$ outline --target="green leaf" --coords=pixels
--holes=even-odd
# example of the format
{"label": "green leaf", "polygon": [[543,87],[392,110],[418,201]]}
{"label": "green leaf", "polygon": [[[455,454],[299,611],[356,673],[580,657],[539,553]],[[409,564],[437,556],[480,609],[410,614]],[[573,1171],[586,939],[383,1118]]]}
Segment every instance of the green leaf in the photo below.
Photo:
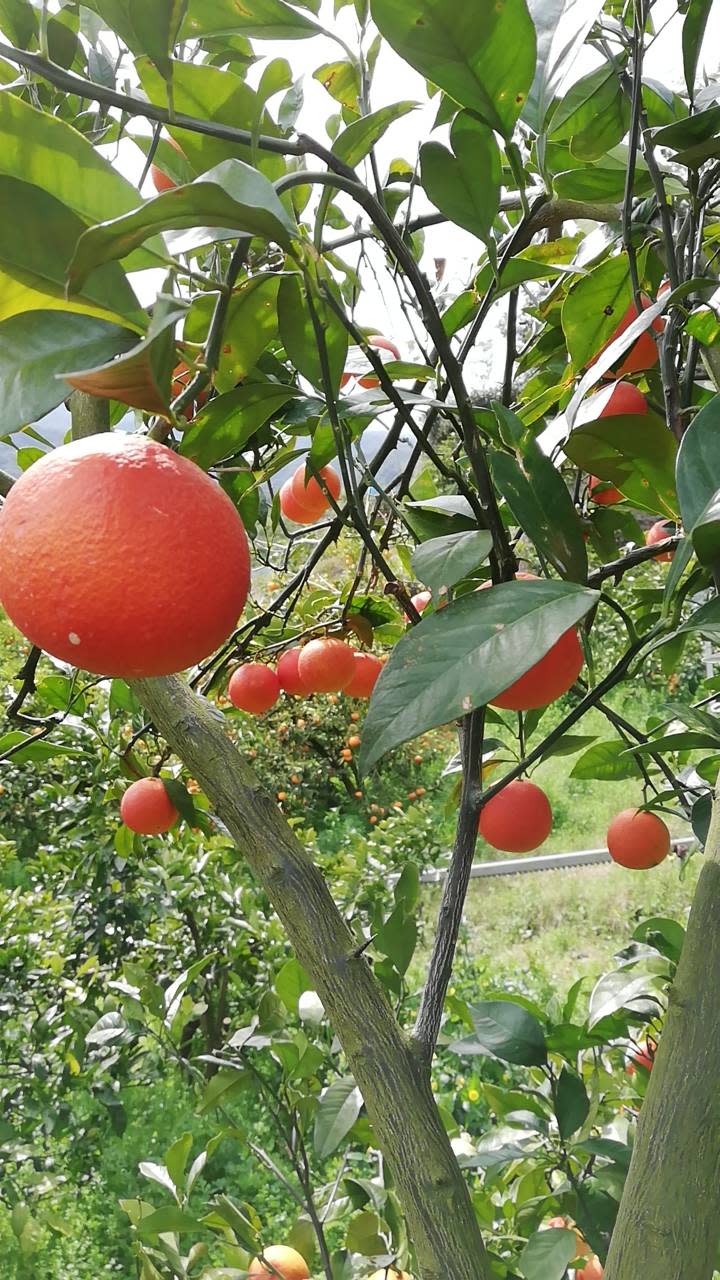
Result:
{"label": "green leaf", "polygon": [[191,827],[198,825],[198,815],[191,796],[183,783],[177,779],[170,778],[162,776],[161,780],[169,799],[177,810],[181,819],[188,823]]}
{"label": "green leaf", "polygon": [[543,759],[547,759],[557,755],[562,756],[571,755],[583,750],[593,743],[594,739],[594,735],[579,735],[565,734],[549,746],[543,754]]}
{"label": "green leaf", "polygon": [[713,801],[710,793],[699,797],[692,806],[691,821],[693,833],[703,849],[708,838],[713,808]]}
{"label": "green leaf", "polygon": [[407,970],[415,950],[417,942],[417,925],[414,915],[408,912],[404,903],[399,903],[375,935],[374,944],[377,950],[391,960],[400,974],[404,974]]}
{"label": "green leaf", "polygon": [[707,601],[694,611],[677,631],[681,633],[688,632],[697,632],[712,637],[717,637],[720,633],[720,598],[714,597]]}
{"label": "green leaf", "polygon": [[222,1068],[213,1075],[206,1085],[200,1108],[201,1113],[224,1105],[235,1094],[254,1086],[255,1080],[250,1070],[231,1067]]}
{"label": "green leaf", "polygon": [[[148,60],[140,58],[136,64],[142,86],[152,102],[179,113],[183,113],[222,125],[256,131],[264,135],[280,136],[278,128],[264,109],[256,93],[234,72],[221,70],[211,65],[188,62],[174,62],[172,81],[172,101],[169,101],[167,84]],[[194,172],[201,173],[217,167],[225,160],[236,158],[259,169],[273,181],[285,173],[285,163],[282,156],[214,137],[171,127],[169,131],[182,148]],[[237,19],[237,0],[231,0],[233,10]]]}
{"label": "green leaf", "polygon": [[147,337],[116,359],[94,367],[64,372],[63,376],[73,386],[92,395],[112,399],[151,412],[166,415],[171,395],[171,373],[175,360],[175,328],[179,320],[185,313],[185,305],[168,295],[160,295],[156,304]]}
{"label": "green leaf", "polygon": [[574,84],[557,107],[549,123],[549,133],[554,141],[569,141],[571,155],[579,160],[592,162],[602,157],[624,137],[629,124],[630,102],[622,90],[615,66],[604,63]]}
{"label": "green leaf", "polygon": [[692,544],[698,559],[702,564],[711,565],[716,564],[720,555],[720,490],[718,490],[706,507],[691,530],[691,536]]}
{"label": "green leaf", "polygon": [[492,537],[486,530],[474,530],[431,539],[418,545],[412,553],[411,562],[413,571],[423,583],[427,585],[434,594],[439,594],[443,588],[450,588],[477,568],[488,556],[492,547]]}
{"label": "green leaf", "polygon": [[624,415],[596,420],[573,430],[563,448],[567,457],[588,472],[617,486],[636,508],[675,519],[678,513],[678,502],[675,490],[675,467],[677,444],[662,418],[652,412],[641,415]]}
{"label": "green leaf", "polygon": [[336,1080],[326,1088],[321,1096],[316,1113],[314,1131],[314,1148],[319,1159],[324,1159],[334,1152],[349,1132],[359,1115],[363,1102],[360,1092],[351,1077],[344,1077]]}
{"label": "green leaf", "polygon": [[[278,292],[277,309],[280,337],[286,352],[296,369],[318,389],[323,389],[322,367],[315,330],[310,313],[309,302],[297,276],[288,275],[283,278]],[[337,392],[347,356],[348,340],[347,330],[337,316],[325,305],[320,297],[314,295],[312,303],[324,332],[333,391]]]}
{"label": "green leaf", "polygon": [[658,999],[652,995],[652,978],[647,974],[638,974],[633,971],[617,970],[603,976],[596,984],[591,994],[589,1010],[589,1028],[591,1029],[605,1018],[622,1010],[634,1010],[640,1005],[645,1009],[650,999],[657,1005]]}
{"label": "green leaf", "polygon": [[656,738],[644,743],[638,743],[636,747],[632,748],[640,754],[659,754],[681,752],[693,750],[717,750],[720,745],[720,730],[717,734],[707,733],[697,730],[683,731]]}
{"label": "green leaf", "polygon": [[540,133],[547,109],[562,84],[565,74],[573,63],[588,33],[603,5],[601,0],[542,0],[534,0],[530,6],[537,37],[537,63],[535,77],[521,117],[536,133]]}
{"label": "green leaf", "polygon": [[[518,418],[500,405],[495,405],[494,410],[501,428],[505,428],[515,447],[515,455],[494,449],[489,452],[492,473],[496,485],[515,519],[541,555],[557,570],[561,577],[583,583],[587,577],[587,554],[579,518],[566,484],[555,465],[540,448],[535,439]],[[552,512],[552,520],[548,521],[547,512]]]}
{"label": "green leaf", "polygon": [[0,736],[0,758],[9,749],[25,742],[27,745],[13,752],[12,760],[15,764],[44,762],[60,756],[78,757],[81,753],[75,749],[48,740],[34,741],[32,736],[17,729]]}
{"label": "green leaf", "polygon": [[240,1244],[251,1252],[255,1252],[259,1246],[259,1232],[260,1224],[257,1219],[257,1215],[250,1205],[244,1204],[239,1208],[231,1198],[221,1193],[213,1202],[212,1207],[213,1215],[217,1215],[230,1226]]}
{"label": "green leaf", "polygon": [[598,594],[567,583],[540,580],[505,583],[486,591],[472,592],[425,618],[398,642],[375,688],[364,726],[360,765],[364,772],[392,748],[435,726],[447,723],[486,703],[520,677],[550,649],[554,643],[596,603]]}
{"label": "green leaf", "polygon": [[248,383],[212,400],[199,411],[188,430],[184,433],[180,448],[182,454],[193,459],[204,469],[240,451],[264,423],[294,396],[299,394],[295,388],[275,383]]}
{"label": "green leaf", "polygon": [[60,375],[80,361],[104,361],[132,346],[137,335],[110,323],[90,316],[54,311],[34,311],[23,315],[17,315],[0,323],[0,401],[2,405],[2,431],[12,432],[40,418],[67,398],[70,388]]}
{"label": "green leaf", "polygon": [[524,0],[506,0],[501,4],[448,4],[446,0],[371,0],[372,16],[382,35],[407,62],[461,105],[472,110],[491,128],[509,139],[527,98],[535,73],[536,47],[535,30]]}
{"label": "green leaf", "polygon": [[[260,356],[277,332],[277,299],[280,277],[274,274],[261,274],[242,283],[234,293],[230,301],[224,329],[218,368],[213,381],[218,392],[223,393],[232,390],[252,370]],[[195,300],[185,322],[183,333],[184,340],[190,342],[205,342],[218,295],[205,294]]]}
{"label": "green leaf", "polygon": [[596,743],[589,747],[575,764],[569,776],[584,780],[597,779],[608,781],[614,781],[638,776],[639,768],[632,755],[626,753],[625,743],[619,740],[610,740]]}
{"label": "green leaf", "polygon": [[416,905],[418,900],[420,887],[420,879],[418,865],[412,862],[406,862],[394,888],[394,896],[396,904],[404,906],[407,911],[412,911]]}
{"label": "green leaf", "polygon": [[683,25],[682,40],[683,64],[686,85],[690,99],[694,99],[696,68],[708,19],[712,6],[712,0],[689,0]]}
{"label": "green leaf", "polygon": [[275,977],[274,986],[275,991],[289,1012],[296,1014],[298,1009],[298,1001],[303,992],[314,989],[313,984],[306,972],[295,957],[290,957],[280,969]]}
{"label": "green leaf", "polygon": [[621,254],[603,261],[573,286],[568,293],[562,308],[562,325],[570,355],[576,368],[581,368],[597,355],[622,320],[632,301],[632,289],[626,254]]}
{"label": "green leaf", "polygon": [[365,1210],[352,1218],[349,1224],[346,1235],[346,1246],[348,1250],[362,1255],[366,1257],[377,1257],[386,1253],[387,1246],[382,1233],[382,1223],[376,1214]]}
{"label": "green leaf", "polygon": [[569,1263],[574,1259],[576,1252],[576,1236],[574,1231],[560,1228],[550,1228],[531,1235],[521,1254],[517,1264],[521,1274],[527,1280],[563,1280]]}
{"label": "green leaf", "polygon": [[712,106],[705,110],[653,131],[653,140],[656,144],[676,151],[676,160],[693,168],[698,167],[708,159],[718,154],[718,131],[720,127],[720,106]]}
{"label": "green leaf", "polygon": [[566,1140],[582,1127],[589,1113],[590,1103],[585,1086],[581,1078],[567,1067],[563,1067],[557,1084],[555,1103],[555,1110],[560,1136]]}
{"label": "green leaf", "polygon": [[21,48],[28,48],[37,32],[37,15],[27,0],[0,0],[0,28],[8,39]]}
{"label": "green leaf", "polygon": [[242,0],[242,5],[236,0],[189,0],[188,10],[181,34],[183,39],[193,39],[210,35],[234,35],[240,33],[248,37],[266,40],[277,39],[286,40],[307,38],[322,33],[323,28],[281,0]]}
{"label": "green leaf", "polygon": [[417,104],[412,101],[402,101],[380,109],[352,123],[336,137],[332,147],[333,154],[353,168],[366,156],[392,123],[416,108]]}
{"label": "green leaf", "polygon": [[717,492],[720,473],[720,395],[715,395],[699,412],[684,435],[677,457],[676,484],[682,519],[686,530],[691,531],[700,519]]}
{"label": "green leaf", "polygon": [[68,273],[68,289],[77,292],[90,273],[103,263],[123,257],[154,233],[172,229],[193,228],[200,224],[224,228],[273,241],[287,248],[298,231],[268,180],[257,170],[238,160],[228,160],[202,175],[192,183],[157,196],[135,211],[90,229],[81,236]]}
{"label": "green leaf", "polygon": [[[137,188],[125,179],[87,138],[57,116],[36,108],[13,93],[1,93],[0,98],[0,173],[30,183],[44,190],[88,222],[95,223],[136,208],[138,201]],[[132,263],[134,267],[156,265],[158,255],[143,249]]]}
{"label": "green leaf", "polygon": [[[66,271],[78,240],[87,226],[78,215],[40,187],[0,174],[0,262],[8,273],[26,285],[46,289],[54,296],[64,296]],[[114,263],[102,267],[94,273],[83,291],[83,298],[98,304],[110,319],[127,318],[137,325],[144,325],[145,318],[123,271]]]}
{"label": "green leaf", "polygon": [[88,7],[98,14],[121,39],[134,54],[146,53],[166,80],[171,77],[171,52],[178,38],[179,29],[187,6],[187,0],[153,0],[151,5],[146,0],[84,0]]}
{"label": "green leaf", "polygon": [[[634,939],[652,946],[674,963],[679,961],[685,938],[685,930],[679,922],[672,919],[661,917],[651,917],[642,921],[635,930],[633,934]],[[711,802],[712,797],[708,794],[705,798]]]}
{"label": "green leaf", "polygon": [[202,1230],[201,1223],[191,1214],[174,1205],[168,1205],[141,1218],[136,1225],[137,1234],[144,1238],[150,1238],[161,1233],[177,1233],[198,1232]]}
{"label": "green leaf", "polygon": [[359,110],[358,100],[361,89],[359,68],[356,63],[344,60],[324,64],[316,69],[313,73],[313,79],[317,80],[335,100],[343,106],[357,114]]}
{"label": "green leaf", "polygon": [[422,184],[430,200],[451,222],[464,228],[485,241],[489,241],[499,206],[502,171],[500,153],[492,130],[478,121],[468,112],[460,112],[451,125],[450,137],[453,153],[438,142],[427,142],[420,149]]}
{"label": "green leaf", "polygon": [[537,1019],[521,1005],[508,1000],[483,1001],[469,1007],[476,1039],[485,1052],[503,1061],[528,1066],[542,1066],[546,1061],[547,1055],[543,1031]]}

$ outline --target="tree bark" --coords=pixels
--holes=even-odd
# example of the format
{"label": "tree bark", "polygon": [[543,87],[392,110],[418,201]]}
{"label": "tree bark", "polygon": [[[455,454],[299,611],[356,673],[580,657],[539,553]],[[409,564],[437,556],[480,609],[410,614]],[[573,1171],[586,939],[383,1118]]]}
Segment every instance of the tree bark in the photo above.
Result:
{"label": "tree bark", "polygon": [[711,1280],[715,1268],[720,1231],[720,1071],[718,1065],[720,1037],[720,787],[718,783],[711,827],[706,846],[706,863],[699,878],[676,978],[670,991],[667,1016],[640,1117],[632,1160],[606,1265],[605,1280],[635,1280],[645,1275],[669,1280]]}
{"label": "tree bark", "polygon": [[401,1031],[383,991],[334,902],[323,877],[286,822],[273,799],[265,794],[205,700],[194,694],[180,677],[133,681],[132,687],[160,732],[204,788],[217,813],[232,834],[239,851],[269,895],[299,959],[312,978],[346,1054],[351,1071],[363,1095],[379,1146],[389,1162],[401,1200],[422,1280],[490,1280],[489,1264],[464,1177],[457,1163],[431,1091],[428,1073],[411,1041]]}

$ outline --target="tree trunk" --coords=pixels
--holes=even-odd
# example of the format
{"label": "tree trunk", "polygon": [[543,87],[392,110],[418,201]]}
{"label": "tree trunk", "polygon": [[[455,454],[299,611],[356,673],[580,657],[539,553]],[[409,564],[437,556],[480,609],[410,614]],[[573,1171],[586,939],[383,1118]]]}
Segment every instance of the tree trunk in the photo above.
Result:
{"label": "tree trunk", "polygon": [[697,886],[680,963],[670,994],[666,1020],[639,1120],[634,1151],[607,1262],[604,1280],[637,1280],[641,1275],[666,1280],[712,1280],[720,1235],[720,1015],[720,786],[716,791],[712,823],[706,847],[706,861]]}
{"label": "tree trunk", "polygon": [[409,1038],[403,1035],[366,958],[356,952],[361,939],[353,937],[333,901],[323,877],[289,827],[273,799],[264,793],[206,702],[192,692],[180,677],[133,681],[132,687],[160,732],[200,783],[236,842],[239,851],[269,895],[299,959],[312,978],[345,1051],[351,1070],[364,1098],[380,1149],[388,1160],[401,1199],[422,1280],[490,1280],[489,1264],[465,1180],[453,1153],[430,1088],[429,1076]]}

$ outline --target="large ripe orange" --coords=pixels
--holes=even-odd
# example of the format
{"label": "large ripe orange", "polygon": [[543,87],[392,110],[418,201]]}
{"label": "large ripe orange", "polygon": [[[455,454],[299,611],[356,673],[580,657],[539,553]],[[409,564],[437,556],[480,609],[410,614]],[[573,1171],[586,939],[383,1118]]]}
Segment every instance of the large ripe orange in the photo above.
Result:
{"label": "large ripe orange", "polygon": [[14,485],[0,514],[0,602],[19,630],[31,641],[55,657],[96,674],[132,678],[164,675],[184,670],[211,654],[230,634],[244,606],[249,588],[250,564],[246,534],[237,511],[223,490],[199,467],[160,444],[135,435],[106,433],[59,447],[31,466]]}
{"label": "large ripe orange", "polygon": [[271,1272],[258,1257],[252,1260],[248,1273],[248,1280],[270,1280],[279,1273],[285,1280],[309,1280],[310,1274],[308,1267],[303,1257],[294,1249],[288,1246],[277,1245],[266,1248],[263,1255],[267,1262],[271,1263],[276,1273]]}
{"label": "large ripe orange", "polygon": [[553,820],[551,807],[545,794],[539,786],[527,780],[519,779],[511,782],[482,808],[478,825],[479,833],[488,844],[501,851],[520,853],[528,852],[538,847],[550,835]]}
{"label": "large ripe orange", "polygon": [[247,663],[238,668],[233,674],[228,685],[228,695],[233,705],[237,708],[256,715],[265,713],[277,702],[281,689],[279,678],[275,671],[261,663]]}
{"label": "large ripe orange", "polygon": [[354,652],[354,670],[350,682],[344,687],[343,692],[348,696],[358,698],[369,698],[382,671],[384,664],[383,660],[371,654]]}
{"label": "large ripe orange", "polygon": [[344,690],[355,674],[355,652],[352,647],[337,637],[324,637],[311,641],[302,648],[298,661],[298,675],[311,693],[330,693]]}
{"label": "large ripe orange", "polygon": [[[647,531],[645,535],[645,542],[647,546],[651,546],[663,542],[673,534],[672,522],[661,520],[652,525]],[[674,556],[674,550],[664,551],[652,558],[659,562],[670,562]]]}
{"label": "large ripe orange", "polygon": [[[330,506],[326,495],[315,476],[310,476],[306,483],[304,463],[294,473],[291,480],[291,491],[297,503],[310,511],[316,511],[319,516]],[[332,466],[327,466],[320,469],[319,473],[332,497],[337,501],[341,492],[341,483],[340,478]]]}
{"label": "large ripe orange", "polygon": [[121,800],[120,813],[122,821],[128,828],[136,833],[148,835],[156,835],[168,831],[178,819],[178,812],[172,803],[161,779],[148,777],[140,779],[128,787]]}
{"label": "large ripe orange", "polygon": [[309,692],[300,677],[298,667],[299,656],[301,651],[300,647],[294,647],[285,651],[278,660],[276,667],[277,676],[281,687],[284,691],[292,695],[301,695]]}
{"label": "large ripe orange", "polygon": [[670,833],[662,819],[653,813],[631,809],[627,809],[617,814],[610,824],[607,834],[608,849],[613,860],[621,866],[632,869],[648,869],[657,865],[667,857],[670,851]]}

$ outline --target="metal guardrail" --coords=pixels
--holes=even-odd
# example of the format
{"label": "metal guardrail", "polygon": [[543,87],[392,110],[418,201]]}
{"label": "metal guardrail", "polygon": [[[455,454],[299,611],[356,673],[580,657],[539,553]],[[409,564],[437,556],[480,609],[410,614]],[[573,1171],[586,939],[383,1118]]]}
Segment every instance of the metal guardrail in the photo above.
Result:
{"label": "metal guardrail", "polygon": [[[565,853],[550,854],[473,864],[470,874],[472,878],[490,878],[546,871],[565,870],[610,863],[612,860],[606,847]],[[420,874],[420,882],[426,884],[437,884],[443,882],[447,874],[447,868],[428,869]],[[677,854],[688,850],[695,842],[695,837],[680,837],[672,840],[672,849]]]}

